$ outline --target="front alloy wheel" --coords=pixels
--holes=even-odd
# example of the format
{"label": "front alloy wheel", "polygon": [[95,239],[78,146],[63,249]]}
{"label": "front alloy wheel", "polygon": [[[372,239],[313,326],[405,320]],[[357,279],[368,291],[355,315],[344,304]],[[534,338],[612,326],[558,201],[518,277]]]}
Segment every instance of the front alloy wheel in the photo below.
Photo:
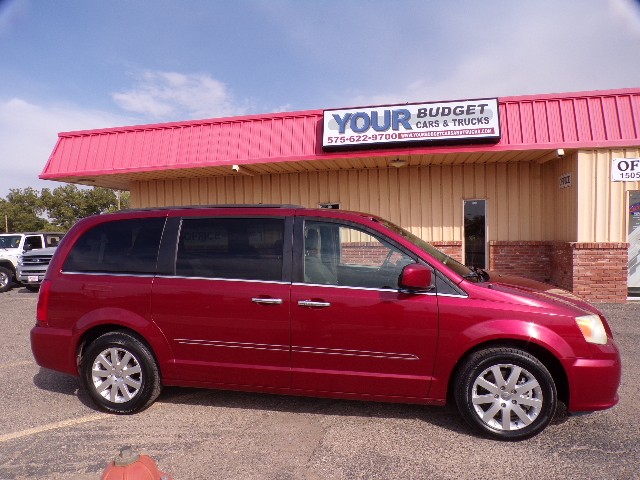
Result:
{"label": "front alloy wheel", "polygon": [[467,422],[492,437],[504,440],[520,440],[535,435],[544,429],[553,418],[557,405],[557,397],[556,388],[552,377],[544,365],[533,356],[524,351],[508,348],[495,348],[476,352],[466,361],[460,371],[456,388],[456,401],[461,412]]}
{"label": "front alloy wheel", "polygon": [[159,394],[161,389],[159,371],[153,355],[147,346],[137,338],[125,332],[113,332],[101,336],[89,345],[83,356],[81,366],[82,380],[89,394],[97,405],[105,410],[116,413],[132,413],[142,410],[151,404]]}
{"label": "front alloy wheel", "polygon": [[12,272],[8,269],[4,267],[0,267],[0,293],[10,290],[13,278]]}

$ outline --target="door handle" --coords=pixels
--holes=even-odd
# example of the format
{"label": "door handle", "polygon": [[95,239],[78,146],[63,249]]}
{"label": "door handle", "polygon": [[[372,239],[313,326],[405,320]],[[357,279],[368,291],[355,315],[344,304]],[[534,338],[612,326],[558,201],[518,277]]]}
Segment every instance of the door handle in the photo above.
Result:
{"label": "door handle", "polygon": [[253,303],[267,305],[279,305],[283,303],[283,299],[273,298],[260,298],[256,297],[251,299]]}
{"label": "door handle", "polygon": [[302,301],[298,301],[298,305],[303,307],[318,308],[324,308],[329,307],[332,305],[328,302],[317,301],[307,300],[300,300]]}

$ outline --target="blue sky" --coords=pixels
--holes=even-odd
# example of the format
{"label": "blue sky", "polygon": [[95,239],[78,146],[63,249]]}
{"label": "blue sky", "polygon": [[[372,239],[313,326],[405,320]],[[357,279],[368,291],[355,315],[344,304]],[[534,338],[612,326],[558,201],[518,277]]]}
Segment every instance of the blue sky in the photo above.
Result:
{"label": "blue sky", "polygon": [[633,0],[480,0],[228,0],[176,0],[96,1],[0,0],[0,199],[12,188],[54,188],[59,184],[37,180],[56,142],[58,132],[126,125],[271,112],[382,104],[619,88],[640,86],[640,2]]}

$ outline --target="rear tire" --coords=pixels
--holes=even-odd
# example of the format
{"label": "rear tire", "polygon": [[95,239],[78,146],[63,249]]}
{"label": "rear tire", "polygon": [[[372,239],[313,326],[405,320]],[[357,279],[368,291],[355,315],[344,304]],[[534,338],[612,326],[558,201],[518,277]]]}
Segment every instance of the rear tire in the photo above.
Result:
{"label": "rear tire", "polygon": [[154,357],[149,348],[137,338],[130,334],[122,332],[112,332],[100,336],[88,346],[82,358],[81,365],[81,378],[86,389],[93,401],[102,409],[109,412],[121,414],[129,414],[138,412],[148,407],[160,395],[161,385],[159,370]]}
{"label": "rear tire", "polygon": [[536,435],[546,428],[553,418],[557,407],[557,392],[553,378],[545,366],[534,356],[524,351],[513,348],[491,348],[476,352],[465,360],[456,378],[455,391],[455,399],[461,414],[468,423],[486,435],[496,439],[513,441],[522,440]]}

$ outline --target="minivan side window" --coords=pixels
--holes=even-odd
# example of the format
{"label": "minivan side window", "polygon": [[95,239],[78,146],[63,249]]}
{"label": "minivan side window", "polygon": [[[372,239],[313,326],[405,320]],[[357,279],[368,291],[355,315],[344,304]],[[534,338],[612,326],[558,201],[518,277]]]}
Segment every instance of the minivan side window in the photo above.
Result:
{"label": "minivan side window", "polygon": [[155,273],[158,250],[165,222],[165,218],[144,218],[141,219],[117,220],[99,224],[84,233],[76,242],[72,248],[63,266],[63,271],[72,272],[129,273],[149,274]]}
{"label": "minivan side window", "polygon": [[218,278],[273,281],[282,281],[283,259],[284,219],[278,218],[184,218],[181,225],[176,262],[176,275],[187,277]]}
{"label": "minivan side window", "polygon": [[304,234],[304,280],[308,283],[382,289],[397,289],[399,277],[404,266],[415,262],[411,257],[383,240],[364,231],[350,226],[327,222],[305,221]]}

